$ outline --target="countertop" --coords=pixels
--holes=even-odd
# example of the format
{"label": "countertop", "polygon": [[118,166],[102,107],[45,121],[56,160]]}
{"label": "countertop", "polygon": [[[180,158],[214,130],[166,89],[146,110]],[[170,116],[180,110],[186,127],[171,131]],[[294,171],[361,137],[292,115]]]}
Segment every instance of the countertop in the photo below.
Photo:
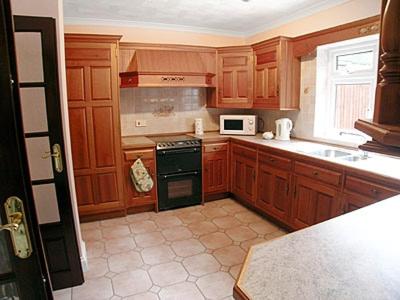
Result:
{"label": "countertop", "polygon": [[337,149],[348,152],[354,155],[359,155],[358,151],[342,147],[326,145],[321,143],[306,141],[298,139],[291,139],[290,141],[266,140],[262,138],[261,134],[254,136],[221,135],[216,132],[210,132],[200,136],[192,134],[190,135],[200,138],[205,142],[212,142],[225,141],[229,139],[248,142],[297,154],[314,158],[333,163],[357,170],[361,170],[382,176],[391,179],[400,180],[400,158],[395,158],[390,156],[372,153],[369,153],[369,158],[365,160],[361,160],[352,162],[337,158],[327,158],[306,153],[321,149]]}
{"label": "countertop", "polygon": [[[395,180],[400,180],[400,159],[385,155],[369,153],[369,158],[365,160],[361,160],[353,162],[340,159],[326,158],[309,154],[306,152],[310,152],[324,148],[344,150],[358,156],[357,150],[351,150],[341,147],[331,146],[324,144],[296,139],[292,139],[289,141],[267,140],[263,139],[261,134],[254,136],[220,135],[219,132],[208,132],[203,135],[187,134],[189,135],[197,137],[203,140],[203,142],[222,142],[230,140],[235,140],[248,142],[297,154],[314,158],[344,166],[348,168],[352,168],[356,170],[360,170]],[[122,137],[122,149],[134,149],[150,147],[155,147],[155,143],[150,138],[143,136],[129,136],[125,137]]]}
{"label": "countertop", "polygon": [[243,269],[238,279],[236,287],[251,299],[353,299],[400,299],[400,236],[398,230],[400,226],[400,196],[396,196],[367,207],[290,234],[271,241],[253,246],[248,255]]}

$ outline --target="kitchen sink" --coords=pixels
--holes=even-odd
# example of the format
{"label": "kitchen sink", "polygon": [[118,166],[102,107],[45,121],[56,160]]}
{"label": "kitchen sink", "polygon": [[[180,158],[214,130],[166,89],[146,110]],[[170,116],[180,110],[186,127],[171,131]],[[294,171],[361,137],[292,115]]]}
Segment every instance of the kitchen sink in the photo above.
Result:
{"label": "kitchen sink", "polygon": [[344,156],[346,157],[341,157],[340,159],[353,162],[361,160],[363,158],[360,156]]}
{"label": "kitchen sink", "polygon": [[351,155],[351,153],[345,152],[340,150],[330,149],[322,149],[317,151],[309,152],[308,154],[322,157],[331,158],[336,158],[347,157]]}

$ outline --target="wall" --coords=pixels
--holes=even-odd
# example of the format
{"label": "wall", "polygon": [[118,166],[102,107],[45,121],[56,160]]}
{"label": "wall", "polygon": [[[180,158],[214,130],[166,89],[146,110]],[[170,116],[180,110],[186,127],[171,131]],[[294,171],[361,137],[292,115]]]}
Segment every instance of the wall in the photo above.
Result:
{"label": "wall", "polygon": [[70,137],[67,98],[65,63],[64,40],[63,9],[62,0],[11,0],[13,14],[18,15],[38,16],[55,18],[56,22],[58,62],[59,62],[58,68],[59,76],[60,97],[62,118],[63,132],[65,146],[66,166],[67,170],[69,170],[68,175],[69,184],[71,199],[74,215],[76,232],[82,263],[84,270],[87,268],[86,252],[85,244],[82,239],[79,220],[75,190],[75,183],[73,175],[72,157]]}
{"label": "wall", "polygon": [[[150,135],[168,133],[194,132],[194,118],[203,118],[205,131],[219,130],[219,115],[233,113],[241,113],[237,110],[217,109],[208,109],[205,107],[206,103],[206,92],[205,88],[130,88],[126,89],[121,89],[120,99],[121,119],[121,126],[122,136],[137,135]],[[135,127],[135,120],[146,120],[148,126],[144,127]]]}
{"label": "wall", "polygon": [[247,44],[251,44],[277,36],[281,35],[290,37],[294,37],[347,23],[380,14],[380,0],[352,0],[331,8],[319,12],[310,16],[302,18],[275,28],[273,28],[246,38],[245,43]]}

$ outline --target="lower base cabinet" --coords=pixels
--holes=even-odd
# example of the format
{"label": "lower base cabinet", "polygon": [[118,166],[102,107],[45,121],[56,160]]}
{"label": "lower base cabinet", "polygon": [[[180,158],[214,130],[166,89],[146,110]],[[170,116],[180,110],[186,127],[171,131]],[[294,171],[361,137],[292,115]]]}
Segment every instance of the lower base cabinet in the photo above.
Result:
{"label": "lower base cabinet", "polygon": [[341,214],[341,202],[338,189],[329,186],[303,176],[294,176],[294,196],[292,206],[292,211],[291,222],[293,229],[300,229],[328,220]]}
{"label": "lower base cabinet", "polygon": [[291,204],[290,185],[290,172],[278,169],[264,163],[260,163],[258,167],[258,189],[256,203],[256,207],[269,214],[280,221],[286,223],[289,221]]}
{"label": "lower base cabinet", "polygon": [[[152,148],[144,149],[124,151],[124,172],[123,176],[124,180],[124,192],[126,208],[128,210],[130,209],[148,205],[154,205],[156,208],[157,198],[156,171],[155,155],[153,147]],[[144,165],[147,169],[154,182],[154,188],[149,192],[138,192],[131,181],[130,172],[131,165],[139,158],[141,159]]]}
{"label": "lower base cabinet", "polygon": [[213,144],[207,144],[203,146],[203,191],[206,196],[214,194],[227,193],[229,190],[229,176],[228,169],[229,143],[215,143]]}

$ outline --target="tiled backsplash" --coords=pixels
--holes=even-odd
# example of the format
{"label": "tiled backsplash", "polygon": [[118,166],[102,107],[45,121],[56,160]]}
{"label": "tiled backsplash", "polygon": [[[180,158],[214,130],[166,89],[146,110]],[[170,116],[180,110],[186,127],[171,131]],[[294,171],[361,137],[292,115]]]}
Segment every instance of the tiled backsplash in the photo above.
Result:
{"label": "tiled backsplash", "polygon": [[[206,108],[206,90],[203,88],[133,88],[121,89],[121,95],[120,99],[121,105],[121,124],[123,136],[136,135],[147,135],[156,134],[190,132],[194,131],[194,118],[203,118],[204,126],[205,131],[219,130],[219,115],[224,114],[256,114],[264,120],[264,131],[271,131],[275,132],[275,120],[280,118],[287,117],[293,121],[294,125],[293,136],[309,139],[313,139],[313,134],[315,110],[316,68],[316,58],[311,58],[303,57],[301,64],[300,111],[243,110],[235,109],[214,109]],[[135,127],[135,120],[146,120],[148,126],[144,127]]]}
{"label": "tiled backsplash", "polygon": [[[129,88],[125,89],[121,89],[120,102],[122,136],[137,135],[145,135],[169,133],[194,132],[194,118],[203,118],[204,126],[205,131],[219,130],[219,115],[232,113],[237,114],[243,113],[242,111],[221,109],[212,109],[206,108],[206,92],[205,88]],[[146,127],[135,127],[135,120],[144,120],[148,123]]]}

